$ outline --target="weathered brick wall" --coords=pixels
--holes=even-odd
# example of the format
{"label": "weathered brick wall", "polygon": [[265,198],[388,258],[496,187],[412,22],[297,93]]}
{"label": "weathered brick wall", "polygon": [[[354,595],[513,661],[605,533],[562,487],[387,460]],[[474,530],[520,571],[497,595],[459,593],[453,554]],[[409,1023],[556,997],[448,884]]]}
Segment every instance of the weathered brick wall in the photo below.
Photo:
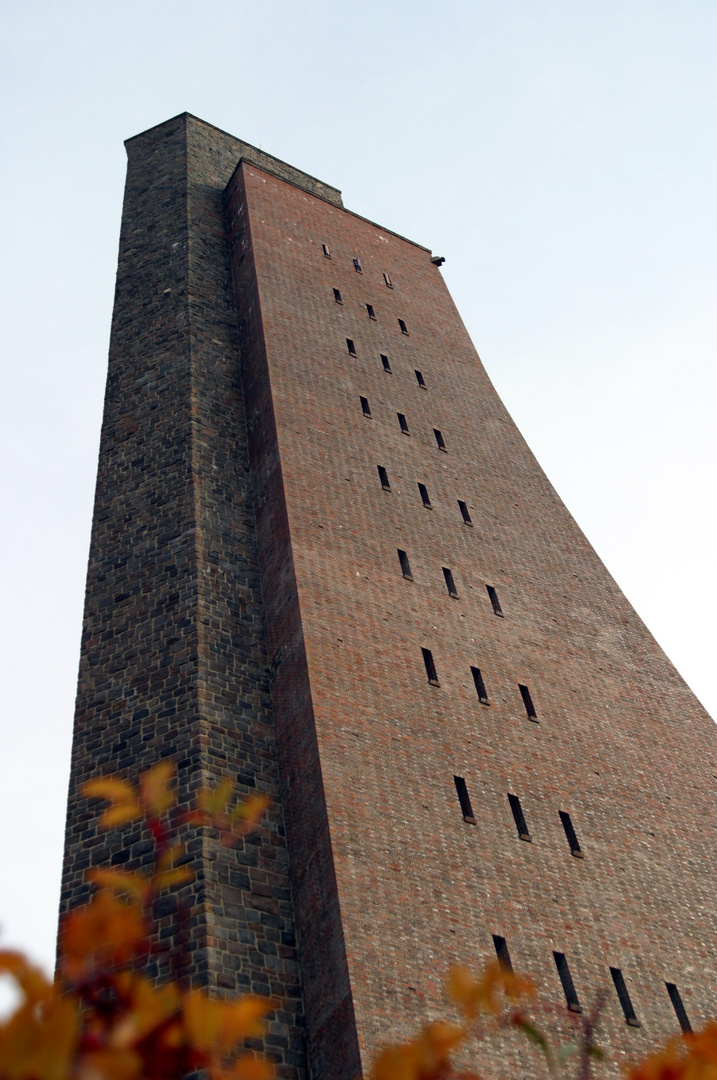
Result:
{"label": "weathered brick wall", "polygon": [[[628,604],[546,479],[496,394],[427,251],[245,163],[228,189],[236,282],[242,283],[250,247],[258,287],[242,316],[246,397],[258,405],[249,422],[271,656],[295,649],[300,632],[311,689],[309,710],[303,668],[278,668],[274,686],[282,773],[292,776],[285,808],[292,860],[323,811],[294,788],[302,783],[316,793],[320,768],[360,1052],[364,1065],[383,1040],[407,1035],[423,1017],[445,1014],[442,982],[451,959],[479,966],[494,954],[491,934],[505,936],[515,965],[538,983],[555,1036],[570,1039],[578,1020],[566,1007],[552,952],[566,954],[580,999],[587,1007],[603,985],[608,991],[601,1036],[611,1055],[606,1075],[618,1075],[621,1063],[678,1030],[664,981],[677,983],[694,1025],[713,1011],[717,969],[714,832],[715,727]],[[536,1054],[502,1048],[492,1058],[498,1074],[543,1075]],[[622,969],[641,1027],[625,1025],[608,967]],[[453,774],[465,777],[477,823],[462,821]],[[519,840],[507,794],[521,798],[533,842]],[[558,812],[570,812],[585,858],[572,858]],[[307,1006],[326,997],[319,974],[303,966]],[[315,738],[318,760],[307,782],[296,773],[295,744],[302,764]],[[420,648],[433,651],[441,686],[428,685]],[[491,705],[479,704],[470,665],[483,672]],[[518,684],[529,686],[540,723],[528,721]],[[401,577],[397,548],[409,553],[414,581]],[[277,577],[290,549],[296,585]],[[496,588],[505,617],[494,616],[486,585]],[[441,568],[452,569],[459,597],[449,597]],[[392,491],[381,490],[376,465],[387,468]],[[432,508],[422,506],[417,482],[427,485]],[[473,524],[463,524],[458,499],[468,503]],[[297,903],[306,883],[293,867]],[[447,453],[439,451],[432,429],[444,435]],[[367,397],[373,417],[364,417],[359,396]],[[410,436],[400,431],[398,412],[406,415]],[[387,354],[393,373],[385,373],[379,354]],[[300,705],[292,709],[291,680]]]}
{"label": "weathered brick wall", "polygon": [[[200,832],[189,845],[198,880],[185,893],[192,906],[192,973],[198,981],[227,992],[251,987],[283,999],[265,1047],[286,1077],[303,1074],[303,989],[312,1074],[351,1080],[384,1040],[407,1036],[424,1018],[446,1014],[443,980],[452,959],[478,966],[494,955],[491,935],[505,936],[515,966],[536,979],[554,1036],[570,1039],[577,1018],[567,1011],[552,952],[566,953],[583,1006],[608,987],[601,1039],[611,1054],[606,1076],[677,1029],[664,981],[677,983],[693,1025],[713,1011],[717,969],[714,830],[715,728],[634,613],[547,481],[490,384],[428,251],[342,209],[340,192],[185,114],[131,140],[83,633],[68,819],[62,910],[86,898],[86,866],[146,858],[145,840],[133,826],[104,837],[78,789],[87,776],[114,771],[131,776],[163,756],[176,759],[183,803],[200,784],[227,772],[275,799],[266,824],[236,852]],[[496,1075],[543,1076],[537,1055],[511,1041],[485,1054]],[[621,968],[642,1027],[626,1026],[608,972]],[[532,842],[518,839],[507,794],[521,798]],[[571,857],[558,812],[571,814],[585,858]],[[453,775],[465,777],[476,823],[462,820]],[[491,704],[479,704],[470,665],[481,668]],[[440,686],[428,683],[421,649],[433,650]],[[540,723],[528,720],[518,684],[529,686]],[[401,576],[398,548],[408,553],[414,580]],[[459,597],[449,597],[441,568],[452,570]],[[504,617],[494,615],[487,586],[497,589]],[[382,491],[376,466],[386,468],[392,490]],[[464,525],[457,500],[467,503],[473,524]],[[426,484],[432,507],[423,507],[417,483]],[[439,450],[432,429],[441,429],[447,452]]]}

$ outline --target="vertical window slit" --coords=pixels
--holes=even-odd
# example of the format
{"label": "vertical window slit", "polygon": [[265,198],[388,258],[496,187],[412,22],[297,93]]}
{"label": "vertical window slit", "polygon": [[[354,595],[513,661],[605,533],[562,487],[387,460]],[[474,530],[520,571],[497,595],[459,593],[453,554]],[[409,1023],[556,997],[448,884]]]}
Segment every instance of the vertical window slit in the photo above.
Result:
{"label": "vertical window slit", "polygon": [[563,988],[569,1010],[577,1013],[581,1013],[582,1009],[579,1003],[567,960],[564,954],[554,951],[553,954],[558,972]]}
{"label": "vertical window slit", "polygon": [[404,414],[397,413],[397,415],[401,431],[408,436],[410,434],[406,418]]}
{"label": "vertical window slit", "polygon": [[375,320],[376,318],[375,312],[373,306],[367,303],[366,305],[367,313],[369,318]]}
{"label": "vertical window slit", "polygon": [[424,662],[429,683],[438,686],[439,684],[436,667],[431,650],[422,647],[422,651]]}
{"label": "vertical window slit", "polygon": [[487,585],[486,587],[492,606],[494,614],[499,617],[503,617],[503,612],[498,597],[496,589],[492,585]]}
{"label": "vertical window slit", "polygon": [[508,794],[508,799],[519,836],[520,839],[528,842],[532,839],[530,835],[519,798],[513,794]]}
{"label": "vertical window slit", "polygon": [[467,504],[461,500],[457,500],[462,517],[464,523],[468,525],[472,525],[472,520],[468,510]]}
{"label": "vertical window slit", "polygon": [[471,670],[476,690],[479,700],[483,704],[488,705],[489,701],[485,684],[481,671],[478,668],[471,666]]}
{"label": "vertical window slit", "polygon": [[418,369],[413,369],[417,380],[418,385],[423,388],[426,388],[426,384],[424,378],[422,374]]}
{"label": "vertical window slit", "polygon": [[360,399],[363,415],[370,418],[372,415],[369,403],[367,397],[360,396]]}
{"label": "vertical window slit", "polygon": [[424,507],[430,508],[431,504],[427,489],[425,485],[419,482],[418,481],[418,486]]}
{"label": "vertical window slit", "polygon": [[393,285],[391,277],[387,273],[383,273],[383,276],[386,286],[392,289]]}
{"label": "vertical window slit", "polygon": [[666,982],[665,985],[673,1007],[682,1031],[686,1033],[692,1032],[692,1028],[678,989],[676,985],[672,983]]}
{"label": "vertical window slit", "polygon": [[381,485],[383,489],[389,491],[391,490],[388,475],[385,467],[378,465],[377,467]]}
{"label": "vertical window slit", "polygon": [[398,320],[401,332],[408,337],[408,330],[405,321],[400,318]]}
{"label": "vertical window slit", "polygon": [[453,598],[458,598],[458,594],[452,572],[449,568],[443,567],[442,569],[446,585],[449,595]]}
{"label": "vertical window slit", "polygon": [[498,960],[503,969],[512,972],[513,968],[506,941],[504,937],[496,935],[492,935],[495,949]]}
{"label": "vertical window slit", "polygon": [[637,1019],[621,969],[610,967],[610,971],[615,987],[625,1018],[627,1025],[634,1027],[641,1027],[640,1023]]}
{"label": "vertical window slit", "polygon": [[347,338],[346,342],[349,354],[354,357],[358,356],[357,355],[355,345],[353,340]]}
{"label": "vertical window slit", "polygon": [[410,563],[406,552],[400,549],[397,549],[401,570],[403,577],[410,581],[413,581],[413,577],[410,566]]}
{"label": "vertical window slit", "polygon": [[379,354],[382,362],[383,368],[385,372],[391,373],[391,368],[388,357],[384,354]]}
{"label": "vertical window slit", "polygon": [[353,264],[355,269],[357,273],[362,273],[362,266],[360,258],[356,257],[353,260]]}
{"label": "vertical window slit", "polygon": [[526,711],[529,721],[538,722],[538,720],[531,696],[528,687],[522,684],[519,684],[519,688]]}
{"label": "vertical window slit", "polygon": [[342,296],[340,291],[338,288],[334,288],[333,291],[335,302],[339,304],[343,304]]}
{"label": "vertical window slit", "polygon": [[475,825],[475,818],[469,796],[466,783],[464,778],[459,776],[454,776],[455,785],[459,800],[464,821]]}
{"label": "vertical window slit", "polygon": [[447,450],[445,442],[441,432],[439,429],[433,429],[438,449],[442,451],[447,452]]}
{"label": "vertical window slit", "polygon": [[322,244],[322,248],[324,256],[330,259],[331,257],[331,253],[330,249],[326,243]]}
{"label": "vertical window slit", "polygon": [[559,810],[559,814],[572,855],[578,858],[584,858],[577,837],[576,833],[569,814]]}

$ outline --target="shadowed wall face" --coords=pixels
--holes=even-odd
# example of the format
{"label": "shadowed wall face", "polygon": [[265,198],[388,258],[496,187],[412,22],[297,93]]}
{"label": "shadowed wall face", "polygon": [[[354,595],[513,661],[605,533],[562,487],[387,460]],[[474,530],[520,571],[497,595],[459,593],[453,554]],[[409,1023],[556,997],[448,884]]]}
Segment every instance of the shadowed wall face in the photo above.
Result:
{"label": "shadowed wall face", "polygon": [[[186,837],[196,880],[182,892],[190,908],[190,976],[222,993],[252,991],[277,997],[280,1005],[272,1020],[264,1049],[286,1078],[305,1074],[304,1024],[272,714],[240,374],[235,312],[222,192],[244,145],[185,116],[128,142],[129,158],[85,610],[68,812],[62,910],[87,899],[83,870],[103,863],[143,862],[147,840],[131,825],[105,835],[97,831],[97,812],[78,793],[87,777],[114,772],[131,777],[167,756],[177,763],[180,806],[187,806],[198,787],[229,773],[243,792],[266,791],[274,802],[263,825],[236,850],[224,848],[213,836],[194,829]],[[170,915],[173,899],[161,901],[159,915]]]}

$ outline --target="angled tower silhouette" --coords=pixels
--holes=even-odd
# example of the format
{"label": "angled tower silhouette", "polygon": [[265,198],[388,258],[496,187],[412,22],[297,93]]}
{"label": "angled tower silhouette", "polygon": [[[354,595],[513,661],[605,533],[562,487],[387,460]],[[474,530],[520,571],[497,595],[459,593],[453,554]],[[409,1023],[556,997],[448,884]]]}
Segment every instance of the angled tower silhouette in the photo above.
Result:
{"label": "angled tower silhouette", "polygon": [[[579,1011],[608,988],[599,1041],[610,1053],[605,1076],[690,1022],[695,1027],[716,1010],[717,934],[714,825],[717,730],[607,572],[542,472],[489,381],[429,251],[345,209],[338,191],[186,113],[131,139],[86,596],[68,811],[62,909],[86,899],[88,866],[143,858],[143,837],[133,827],[106,837],[78,789],[87,777],[111,771],[131,776],[167,755],[176,760],[181,801],[206,781],[230,773],[243,791],[266,790],[274,802],[264,825],[235,852],[198,829],[190,848],[197,881],[189,887],[191,975],[218,992],[269,992],[280,1000],[264,1049],[282,1075],[354,1079],[383,1042],[407,1036],[425,1019],[447,1013],[442,982],[451,961],[478,967],[497,954],[536,980],[556,1038],[571,1039]],[[539,1056],[508,1041],[481,1049],[482,1061],[526,1078],[545,1075]]]}

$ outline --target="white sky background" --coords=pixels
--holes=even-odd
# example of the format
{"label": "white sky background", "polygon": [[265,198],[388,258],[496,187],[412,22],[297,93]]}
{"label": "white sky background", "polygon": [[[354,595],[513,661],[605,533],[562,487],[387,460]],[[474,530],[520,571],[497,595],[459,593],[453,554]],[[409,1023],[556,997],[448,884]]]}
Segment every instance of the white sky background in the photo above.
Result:
{"label": "white sky background", "polygon": [[2,15],[2,387],[0,391],[2,595],[0,789],[0,942],[25,948],[49,969],[53,959],[76,674],[125,166],[124,139],[186,110],[341,188],[346,206],[445,255],[443,273],[491,377],[548,475],[624,591],[706,707],[717,716],[716,490],[717,188],[717,4],[621,0],[422,2],[151,0],[41,2],[5,0]]}

